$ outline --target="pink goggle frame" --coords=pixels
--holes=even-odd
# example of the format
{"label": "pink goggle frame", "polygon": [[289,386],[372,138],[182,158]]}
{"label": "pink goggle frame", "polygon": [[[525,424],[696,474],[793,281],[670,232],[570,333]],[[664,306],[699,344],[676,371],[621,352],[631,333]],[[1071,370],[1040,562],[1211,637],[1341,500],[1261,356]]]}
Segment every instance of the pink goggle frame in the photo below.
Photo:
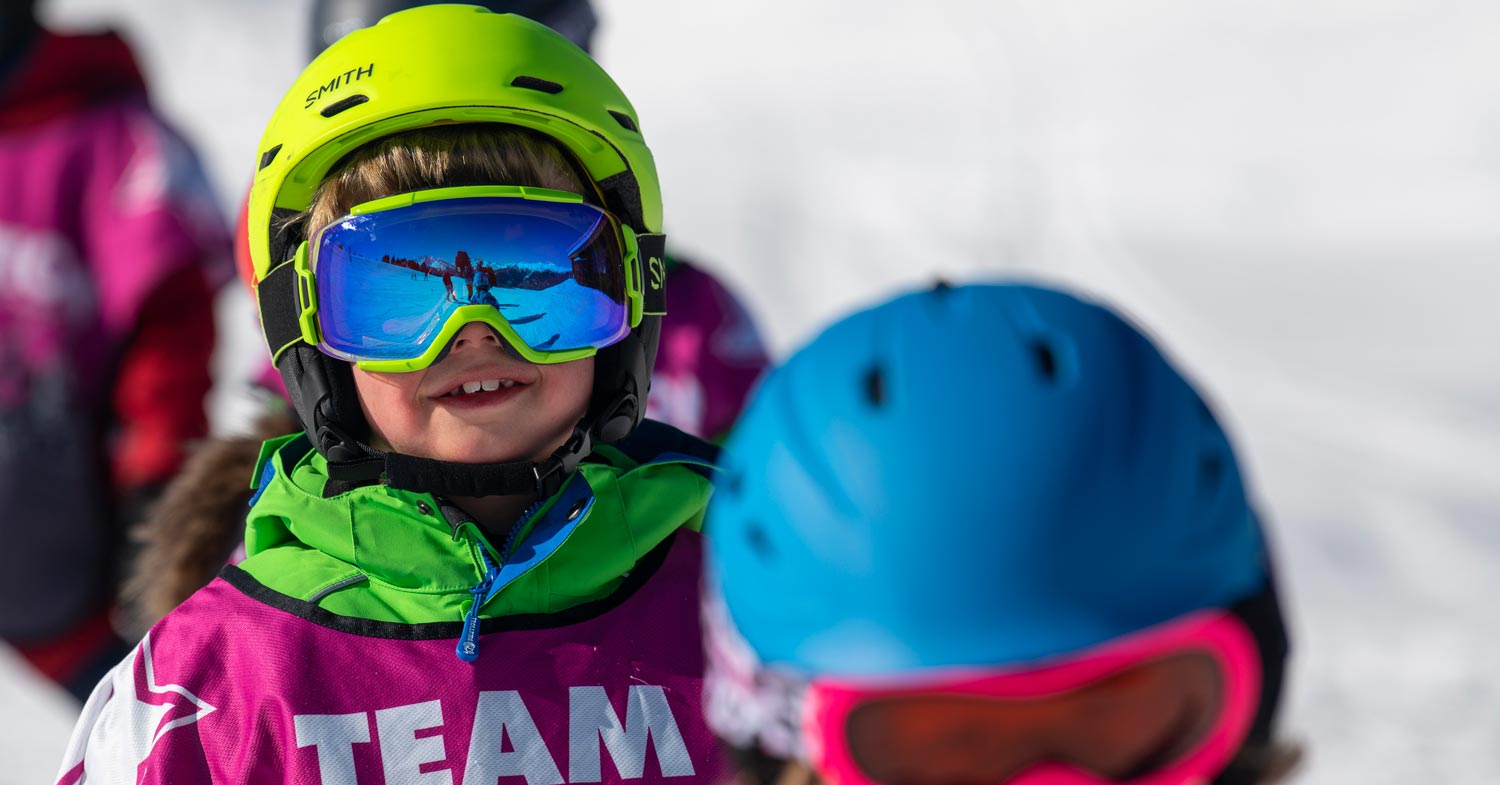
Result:
{"label": "pink goggle frame", "polygon": [[[872,701],[915,696],[953,696],[1029,702],[1064,695],[1132,668],[1171,655],[1193,652],[1207,654],[1218,668],[1220,687],[1217,714],[1208,730],[1192,748],[1151,771],[1123,782],[1129,785],[1207,785],[1222,771],[1243,743],[1257,711],[1261,686],[1259,656],[1254,637],[1241,620],[1223,609],[1197,612],[1076,655],[1062,662],[1026,669],[980,669],[946,670],[939,676],[882,680],[814,678],[808,685],[801,706],[801,752],[817,771],[835,785],[881,785],[863,771],[849,747],[846,731],[852,712]],[[1005,785],[1121,785],[1089,770],[1060,761],[1046,760],[1030,765],[1005,781]]]}

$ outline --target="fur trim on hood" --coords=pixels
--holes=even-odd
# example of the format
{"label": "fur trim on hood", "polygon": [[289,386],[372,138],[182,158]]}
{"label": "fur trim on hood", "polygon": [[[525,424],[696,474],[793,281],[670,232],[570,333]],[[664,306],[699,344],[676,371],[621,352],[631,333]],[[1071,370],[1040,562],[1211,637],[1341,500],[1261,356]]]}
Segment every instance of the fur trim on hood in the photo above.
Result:
{"label": "fur trim on hood", "polygon": [[271,398],[250,434],[209,439],[199,444],[130,537],[140,550],[131,565],[121,598],[122,622],[133,640],[201,587],[210,582],[242,546],[251,490],[249,486],[263,441],[301,430],[286,404]]}

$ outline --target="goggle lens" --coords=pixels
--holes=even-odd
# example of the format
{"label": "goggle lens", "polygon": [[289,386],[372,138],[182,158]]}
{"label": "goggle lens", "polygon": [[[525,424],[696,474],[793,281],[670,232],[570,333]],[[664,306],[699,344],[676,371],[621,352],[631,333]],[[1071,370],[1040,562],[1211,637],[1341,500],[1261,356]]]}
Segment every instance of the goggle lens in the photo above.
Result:
{"label": "goggle lens", "polygon": [[1124,781],[1159,768],[1200,743],[1221,712],[1222,692],[1218,670],[1212,658],[1203,653],[1188,653],[1145,663],[1070,692],[1035,698],[995,698],[973,695],[919,694],[870,700],[849,713],[845,732],[854,762],[871,781],[907,785],[994,785],[1007,782],[1039,763],[1053,761],[1090,772],[1107,781]]}
{"label": "goggle lens", "polygon": [[603,348],[623,339],[630,331],[630,308],[620,227],[611,215],[588,204],[498,196],[439,200],[344,217],[319,231],[312,241],[310,265],[316,284],[320,349],[342,359],[364,361],[411,361],[426,355],[458,311],[464,322],[478,319],[508,326],[521,353],[536,363],[572,359],[564,353]]}

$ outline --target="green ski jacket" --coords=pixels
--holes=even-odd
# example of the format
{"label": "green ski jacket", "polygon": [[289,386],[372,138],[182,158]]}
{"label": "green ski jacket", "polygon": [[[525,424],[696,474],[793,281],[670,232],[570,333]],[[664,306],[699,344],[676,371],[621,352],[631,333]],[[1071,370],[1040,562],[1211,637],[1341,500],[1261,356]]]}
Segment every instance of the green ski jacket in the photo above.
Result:
{"label": "green ski jacket", "polygon": [[[345,488],[330,483],[325,460],[301,434],[268,441],[261,452],[246,535],[247,559],[238,566],[265,586],[338,615],[409,624],[463,621],[477,596],[489,596],[477,613],[480,618],[554,613],[610,595],[639,560],[681,527],[699,531],[711,488],[708,475],[715,448],[668,426],[649,420],[619,446],[601,445],[554,496],[536,503],[496,542],[459,509],[432,494],[396,490],[379,484]],[[475,593],[476,586],[502,580],[499,591]]]}

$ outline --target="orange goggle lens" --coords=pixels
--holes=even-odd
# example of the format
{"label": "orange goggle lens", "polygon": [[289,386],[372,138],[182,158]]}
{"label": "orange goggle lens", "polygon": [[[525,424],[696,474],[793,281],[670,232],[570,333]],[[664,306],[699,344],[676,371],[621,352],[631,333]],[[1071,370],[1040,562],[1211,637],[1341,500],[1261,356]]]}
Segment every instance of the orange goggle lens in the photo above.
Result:
{"label": "orange goggle lens", "polygon": [[1088,771],[1109,780],[1124,781],[1169,762],[1201,742],[1222,710],[1222,686],[1218,666],[1209,655],[1196,652],[1176,655],[1135,666],[1087,686],[1058,695],[1022,700],[963,695],[924,694],[877,699],[857,706],[845,723],[849,749],[856,765],[873,781],[909,785],[992,785],[1005,782],[1038,763],[1053,760]]}

